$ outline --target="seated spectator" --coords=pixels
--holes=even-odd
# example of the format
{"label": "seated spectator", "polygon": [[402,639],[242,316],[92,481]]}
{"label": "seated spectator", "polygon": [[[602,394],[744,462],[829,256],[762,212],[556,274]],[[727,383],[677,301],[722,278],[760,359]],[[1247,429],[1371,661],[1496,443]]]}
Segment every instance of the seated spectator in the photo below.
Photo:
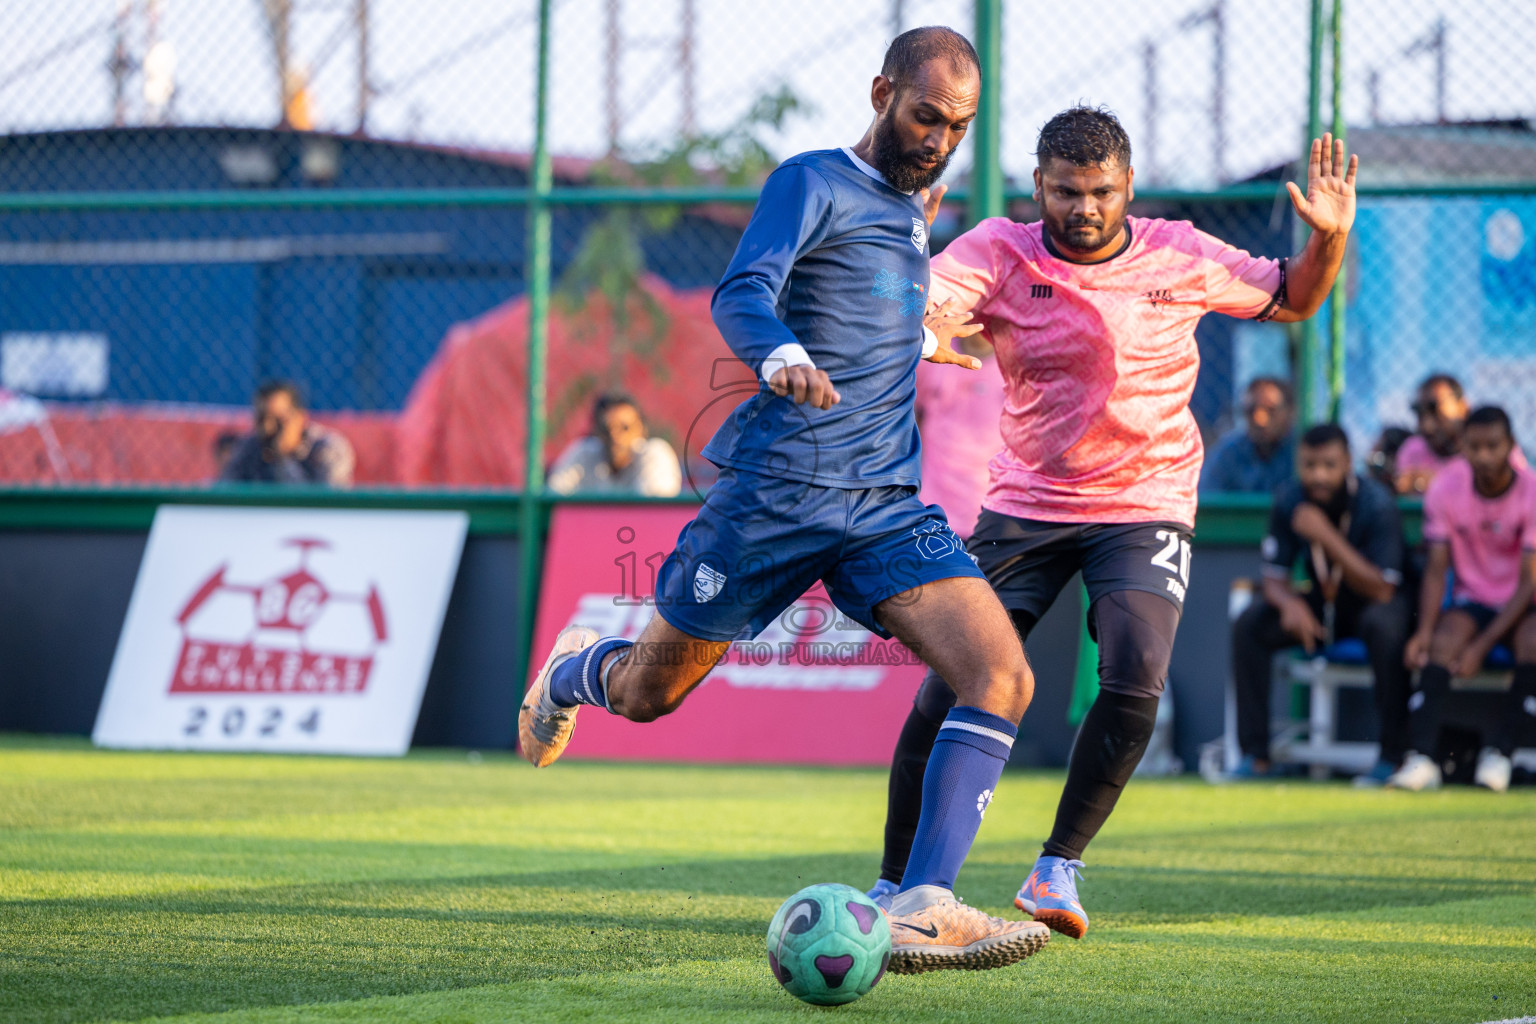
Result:
{"label": "seated spectator", "polygon": [[220,475],[231,456],[245,436],[240,431],[227,430],[219,433],[215,439],[212,448],[215,465]]}
{"label": "seated spectator", "polygon": [[676,452],[663,438],[648,438],[643,420],[634,399],[626,395],[611,393],[599,397],[593,406],[591,434],[572,442],[556,460],[547,476],[547,488],[558,494],[605,494],[662,497],[676,497],[681,489],[681,470]]}
{"label": "seated spectator", "polygon": [[1421,383],[1411,408],[1417,418],[1418,432],[1403,442],[1397,456],[1398,492],[1405,494],[1423,494],[1435,475],[1460,453],[1461,435],[1468,408],[1462,386],[1456,378],[1446,374],[1433,374]]}
{"label": "seated spectator", "polygon": [[915,411],[921,436],[921,498],[925,503],[942,506],[952,529],[965,540],[973,533],[990,480],[989,462],[1003,446],[1000,423],[1005,396],[1003,381],[992,346],[979,336],[954,338],[953,348],[983,361],[979,372],[956,372],[954,367],[923,361],[917,367]]}
{"label": "seated spectator", "polygon": [[[1298,644],[1309,654],[1340,639],[1362,639],[1370,660],[1381,727],[1379,764],[1361,783],[1384,781],[1403,755],[1409,678],[1401,657],[1410,630],[1411,604],[1401,587],[1404,561],[1403,537],[1395,499],[1385,486],[1353,473],[1347,436],[1336,424],[1312,426],[1302,437],[1298,455],[1299,477],[1277,491],[1263,548],[1262,600],[1255,600],[1232,625],[1232,653],[1239,740],[1244,759],[1234,774],[1243,778],[1270,774],[1270,702],[1273,653]],[[1311,586],[1300,590],[1292,584],[1293,565],[1300,558]]]}
{"label": "seated spectator", "polygon": [[308,415],[300,391],[293,383],[277,381],[264,384],[258,389],[253,401],[255,431],[239,440],[230,453],[219,475],[222,481],[298,484],[311,483],[340,488],[352,486],[355,459],[353,449],[345,437],[335,430],[317,424]]}
{"label": "seated spectator", "polygon": [[[1399,494],[1423,494],[1438,471],[1449,465],[1462,453],[1462,436],[1468,408],[1461,384],[1452,375],[1436,374],[1425,379],[1411,408],[1418,419],[1418,433],[1406,439],[1398,450],[1396,459],[1397,489]],[[1512,465],[1519,470],[1529,465],[1517,444],[1512,455]]]}
{"label": "seated spectator", "polygon": [[[1452,678],[1478,674],[1495,644],[1512,643],[1517,666],[1497,732],[1480,753],[1475,772],[1476,784],[1501,792],[1507,789],[1511,773],[1510,754],[1536,720],[1536,474],[1513,464],[1514,437],[1505,411],[1491,406],[1477,409],[1466,420],[1463,442],[1466,455],[1436,475],[1424,499],[1428,563],[1421,593],[1419,625],[1404,653],[1407,666],[1420,670],[1418,689],[1411,698],[1410,752],[1388,785],[1409,790],[1435,789],[1442,781],[1442,771],[1434,757]],[[1454,580],[1449,607],[1442,607],[1448,569]]]}
{"label": "seated spectator", "polygon": [[1199,483],[1200,493],[1231,492],[1270,492],[1292,479],[1295,469],[1296,450],[1293,432],[1294,406],[1292,391],[1288,382],[1272,377],[1258,377],[1249,382],[1242,406],[1247,426],[1232,431],[1219,441],[1204,464]]}
{"label": "seated spectator", "polygon": [[1405,441],[1414,434],[1412,430],[1399,426],[1388,426],[1383,428],[1367,459],[1367,472],[1370,477],[1395,492],[1397,488],[1397,456]]}

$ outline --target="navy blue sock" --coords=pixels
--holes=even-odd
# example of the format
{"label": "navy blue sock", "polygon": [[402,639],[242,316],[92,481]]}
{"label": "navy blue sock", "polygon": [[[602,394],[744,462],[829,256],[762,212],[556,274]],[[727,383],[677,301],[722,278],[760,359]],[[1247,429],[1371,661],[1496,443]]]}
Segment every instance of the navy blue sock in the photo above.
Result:
{"label": "navy blue sock", "polygon": [[616,637],[606,637],[598,641],[557,666],[551,673],[546,685],[546,692],[550,701],[558,707],[568,708],[583,704],[601,707],[609,711],[604,677],[601,672],[601,665],[608,653],[633,647],[632,641]]}
{"label": "navy blue sock", "polygon": [[1017,727],[1009,721],[975,707],[957,705],[950,710],[939,731],[924,776],[921,815],[901,886],[902,892],[921,885],[936,885],[952,891],[956,876],[968,853],[1017,735]]}

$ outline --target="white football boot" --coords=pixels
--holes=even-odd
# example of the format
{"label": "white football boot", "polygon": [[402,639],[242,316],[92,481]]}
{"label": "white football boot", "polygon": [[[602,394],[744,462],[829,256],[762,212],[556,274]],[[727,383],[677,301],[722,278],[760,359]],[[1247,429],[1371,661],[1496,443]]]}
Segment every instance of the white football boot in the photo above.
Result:
{"label": "white football boot", "polygon": [[1507,791],[1510,783],[1512,768],[1511,760],[1495,748],[1486,747],[1481,752],[1476,765],[1474,780],[1476,785],[1500,793]]}
{"label": "white football boot", "polygon": [[1418,791],[1438,789],[1443,781],[1441,768],[1431,757],[1415,752],[1410,752],[1404,760],[1402,765],[1385,783],[1386,788]]}

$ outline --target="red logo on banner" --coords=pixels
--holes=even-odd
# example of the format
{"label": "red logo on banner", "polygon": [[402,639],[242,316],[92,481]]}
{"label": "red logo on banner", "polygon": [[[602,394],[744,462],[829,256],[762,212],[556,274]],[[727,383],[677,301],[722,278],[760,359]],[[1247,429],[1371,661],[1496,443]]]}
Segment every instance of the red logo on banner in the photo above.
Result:
{"label": "red logo on banner", "polygon": [[377,647],[388,639],[385,612],[376,586],[370,585],[366,594],[333,593],[308,566],[310,551],[331,546],[324,540],[296,537],[284,543],[299,550],[298,565],[261,583],[243,583],[227,579],[228,563],[217,568],[190,597],[176,619],[184,637],[168,691],[173,694],[362,694],[366,689]]}

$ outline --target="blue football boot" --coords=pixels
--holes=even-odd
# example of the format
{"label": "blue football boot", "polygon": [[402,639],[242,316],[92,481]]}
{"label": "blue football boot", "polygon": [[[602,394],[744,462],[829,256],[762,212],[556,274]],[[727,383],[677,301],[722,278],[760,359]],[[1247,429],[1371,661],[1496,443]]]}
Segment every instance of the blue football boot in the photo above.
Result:
{"label": "blue football boot", "polygon": [[1088,916],[1078,898],[1075,880],[1081,877],[1082,861],[1043,855],[1038,858],[1033,870],[1020,889],[1015,899],[1015,906],[1051,929],[1075,939],[1083,938],[1088,928]]}

